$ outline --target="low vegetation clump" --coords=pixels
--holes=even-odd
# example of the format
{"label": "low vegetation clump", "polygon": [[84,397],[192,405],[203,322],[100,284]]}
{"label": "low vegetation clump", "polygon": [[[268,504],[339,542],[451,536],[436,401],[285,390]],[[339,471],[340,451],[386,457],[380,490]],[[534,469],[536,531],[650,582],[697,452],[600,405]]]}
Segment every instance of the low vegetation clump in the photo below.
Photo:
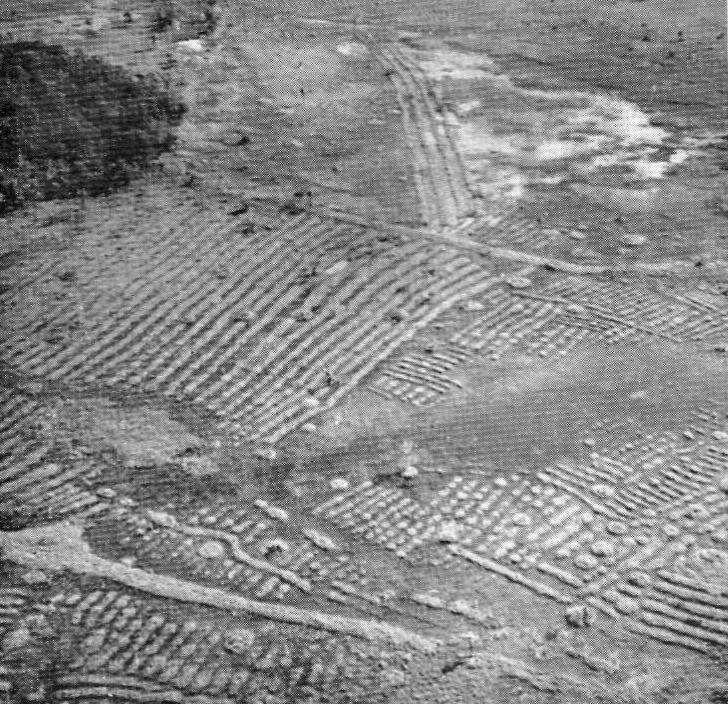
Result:
{"label": "low vegetation clump", "polygon": [[61,47],[35,42],[0,43],[0,215],[34,200],[75,197],[81,194],[96,195],[109,192],[127,183],[163,151],[171,148],[174,142],[174,127],[181,119],[184,108],[157,79],[151,76],[134,76],[124,69],[78,52],[71,54]]}
{"label": "low vegetation clump", "polygon": [[217,0],[194,0],[190,2],[186,2],[182,8],[173,0],[156,0],[151,25],[152,31],[160,33],[171,30],[181,37],[190,38],[212,34],[217,26],[220,11],[217,7]]}

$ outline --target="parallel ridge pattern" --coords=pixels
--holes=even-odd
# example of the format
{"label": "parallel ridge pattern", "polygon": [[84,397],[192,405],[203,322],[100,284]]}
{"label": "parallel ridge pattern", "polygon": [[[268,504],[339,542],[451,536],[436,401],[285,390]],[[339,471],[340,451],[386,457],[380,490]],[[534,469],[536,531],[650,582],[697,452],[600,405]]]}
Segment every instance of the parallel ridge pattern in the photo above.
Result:
{"label": "parallel ridge pattern", "polygon": [[433,363],[427,355],[408,356],[388,363],[372,385],[374,390],[386,393],[418,405],[430,403],[461,385],[446,372],[467,361],[466,352],[484,355],[495,361],[504,355],[515,350],[546,358],[556,355],[563,356],[581,343],[599,340],[614,342],[622,340],[641,341],[659,333],[598,310],[594,311],[573,303],[557,294],[563,294],[564,282],[557,282],[537,294],[526,293],[503,286],[493,287],[486,297],[488,310],[476,320],[454,334],[450,340],[453,349],[461,349],[463,353],[457,362],[453,361],[458,355],[448,350],[447,358]]}
{"label": "parallel ridge pattern", "polygon": [[[428,504],[415,501],[403,489],[365,482],[345,492],[337,494],[313,509],[313,513],[333,522],[337,527],[381,546],[404,560],[417,548],[424,545],[434,546],[455,542],[459,548],[492,554],[496,551],[500,561],[509,554],[508,540],[504,540],[503,545],[494,547],[493,540],[489,538],[491,523],[488,512],[496,499],[504,493],[500,488],[490,491],[491,487],[466,486],[458,487],[459,477],[451,487],[446,488]],[[499,562],[490,561],[489,568],[499,574],[533,589],[538,593],[566,602],[569,598],[539,580],[528,578]],[[459,560],[462,555],[444,553],[444,556],[434,556],[431,561],[442,566]],[[493,522],[498,525],[501,518],[509,522],[509,517],[494,515]],[[499,524],[492,534],[496,536],[501,529]],[[469,489],[475,490],[470,497]],[[512,562],[520,561],[518,556]]]}
{"label": "parallel ridge pattern", "polygon": [[26,605],[31,595],[28,589],[20,587],[5,587],[0,589],[0,634],[10,629],[21,616]]}
{"label": "parallel ridge pattern", "polygon": [[628,609],[639,609],[636,617],[628,627],[632,630],[663,642],[705,652],[722,649],[728,645],[728,592],[722,584],[708,583],[703,579],[659,569],[649,586],[643,588],[627,582],[618,584],[608,595],[610,601],[616,606],[626,605]]}
{"label": "parallel ridge pattern", "polygon": [[448,234],[466,236],[474,240],[497,246],[514,246],[530,250],[537,250],[542,249],[549,245],[560,233],[553,229],[545,227],[526,215],[520,213],[516,207],[505,210],[498,204],[489,205],[494,211],[485,215],[464,218],[457,226],[446,229]]}
{"label": "parallel ridge pattern", "polygon": [[[483,290],[491,285],[484,271],[465,258],[445,249],[412,245],[397,252],[397,258],[389,264],[384,259],[376,259],[373,266],[359,269],[353,277],[343,280],[333,296],[342,307],[332,317],[329,310],[288,338],[288,349],[274,348],[264,358],[265,372],[257,383],[246,389],[246,399],[224,409],[227,413],[244,414],[253,427],[248,432],[253,436],[275,441],[317,413],[318,407],[338,400],[378,364],[389,356],[420,327],[424,326],[457,301]],[[426,263],[430,271],[442,272],[430,282],[422,275],[422,265]],[[237,385],[225,390],[225,397],[236,393]],[[245,377],[245,382],[255,380],[255,371]],[[317,326],[318,336],[305,336]],[[262,355],[264,351],[259,344],[255,354]]]}
{"label": "parallel ridge pattern", "polygon": [[[565,490],[559,477],[544,471],[536,482],[516,475],[485,480],[479,477],[455,477],[427,503],[415,501],[404,489],[365,482],[346,491],[336,493],[314,509],[313,513],[406,559],[413,548],[424,543],[445,543],[453,557],[469,562],[562,604],[584,602],[613,618],[623,619],[629,629],[681,646],[705,650],[728,644],[728,589],[714,582],[728,565],[728,551],[714,547],[715,542],[728,543],[728,498],[711,483],[692,503],[674,504],[661,516],[651,513],[649,506],[638,506],[635,515],[622,518],[584,491]],[[591,482],[610,486],[633,477],[632,470],[606,458],[598,458],[589,469]]]}
{"label": "parallel ridge pattern", "polygon": [[76,702],[80,704],[96,704],[109,701],[135,703],[142,702],[150,704],[216,704],[232,704],[233,699],[225,697],[211,697],[203,695],[188,695],[176,689],[166,688],[135,677],[101,674],[65,674],[56,679],[52,702]]}
{"label": "parallel ridge pattern", "polygon": [[[131,213],[127,215],[127,224],[121,234],[118,222],[101,205],[98,212],[86,213],[74,238],[74,246],[85,253],[82,257],[75,256],[75,250],[65,259],[62,251],[56,259],[44,253],[24,257],[23,261],[4,270],[0,276],[0,302],[10,310],[13,306],[28,305],[39,295],[55,289],[63,289],[62,282],[64,274],[82,282],[104,275],[107,286],[94,298],[84,297],[83,308],[86,312],[108,297],[110,288],[113,296],[126,285],[126,281],[117,283],[112,277],[118,270],[119,251],[123,251],[125,261],[143,267],[150,257],[158,258],[177,241],[180,228],[194,226],[199,207],[189,203],[174,203],[172,207],[156,212],[162,227],[148,228],[150,213]],[[19,338],[18,343],[22,345],[23,333],[33,332],[41,322],[35,317],[29,317],[25,326],[8,324],[8,328],[14,330]],[[110,252],[109,240],[118,241],[123,237],[123,245]],[[68,309],[67,303],[58,308]],[[77,309],[71,312],[81,315]],[[52,320],[54,324],[64,322]]]}
{"label": "parallel ridge pattern", "polygon": [[382,546],[402,558],[406,558],[410,552],[420,545],[435,540],[442,525],[447,521],[446,517],[410,498],[404,490],[392,486],[366,481],[343,492],[339,492],[313,509],[312,513],[332,523],[341,529]]}
{"label": "parallel ridge pattern", "polygon": [[[540,474],[544,480],[560,487],[595,507],[601,514],[628,519],[643,516],[650,518],[665,514],[704,494],[714,483],[716,478],[728,472],[728,433],[723,429],[714,431],[717,438],[713,443],[706,439],[687,441],[685,435],[694,438],[692,431],[685,431],[681,443],[675,434],[669,433],[634,447],[629,451],[604,454],[592,453],[590,463],[562,463],[544,468]],[[701,430],[695,425],[691,425],[694,431]]]}
{"label": "parallel ridge pattern", "polygon": [[533,355],[544,357],[566,354],[580,343],[598,337],[596,332],[577,327],[560,319],[561,306],[553,302],[522,297],[506,287],[494,288],[487,300],[488,311],[477,319],[453,335],[451,342],[473,352],[487,356],[494,361],[516,348]]}
{"label": "parallel ridge pattern", "polygon": [[[548,584],[555,576],[551,574],[539,575],[535,578],[524,575],[524,570],[536,557],[529,554],[528,558],[511,549],[517,544],[510,539],[515,532],[525,528],[520,523],[522,514],[516,510],[515,524],[506,511],[502,516],[492,508],[499,498],[506,508],[520,499],[516,496],[505,502],[502,481],[490,486],[475,481],[463,483],[463,478],[457,478],[427,504],[413,500],[403,489],[365,482],[347,491],[335,495],[313,509],[313,513],[335,524],[338,528],[377,544],[401,558],[421,562],[420,556],[412,558],[410,554],[420,546],[450,545],[450,551],[430,558],[431,563],[443,566],[469,559],[468,555],[475,555],[477,563],[495,573],[563,603],[571,601],[569,595]],[[581,505],[573,502],[571,508],[559,515],[554,523],[552,532],[565,540],[571,533],[562,536],[565,521],[584,510]],[[518,495],[524,488],[519,484],[512,490]],[[523,562],[524,568],[507,566]],[[559,504],[569,499],[564,495]],[[508,531],[500,524],[508,524]]]}
{"label": "parallel ridge pattern", "polygon": [[70,672],[57,679],[56,701],[104,698],[104,686],[116,692],[105,696],[133,701],[178,702],[197,701],[201,704],[221,704],[234,701],[246,701],[272,685],[290,691],[296,687],[314,686],[324,690],[352,673],[355,666],[345,642],[326,637],[311,639],[302,633],[300,638],[278,637],[230,624],[223,630],[213,625],[190,619],[181,622],[122,592],[97,590],[88,593],[75,592],[60,595],[57,605],[69,609],[69,624],[86,634],[78,649],[79,654],[69,667]]}
{"label": "parallel ridge pattern", "polygon": [[688,430],[694,434],[704,436],[717,431],[724,431],[724,424],[725,420],[728,416],[720,406],[719,402],[713,399],[707,399],[703,407],[698,407],[693,411],[694,425],[690,425]]}
{"label": "parallel ridge pattern", "polygon": [[584,587],[599,571],[602,565],[590,553],[592,547],[622,531],[622,524],[598,516],[591,506],[547,482],[534,481],[516,476],[508,477],[502,476],[487,481],[477,478],[456,477],[439,492],[433,504],[455,520],[459,526],[467,526],[469,530],[479,529],[480,533],[475,539],[458,540],[456,554],[464,555],[460,547],[466,545],[470,560],[514,582],[527,587],[539,594],[563,603],[570,603],[573,591]]}
{"label": "parallel ridge pattern", "polygon": [[89,515],[103,511],[108,506],[78,484],[89,467],[82,464],[66,466],[48,460],[53,448],[31,428],[32,421],[46,410],[40,402],[10,389],[0,389],[0,407],[2,411],[0,422],[0,515],[58,519],[67,516]]}
{"label": "parallel ridge pattern", "polygon": [[[136,311],[140,318],[149,313],[150,305],[160,304],[161,290],[168,285],[172,290],[181,285],[192,285],[199,274],[196,265],[204,269],[208,276],[215,273],[216,246],[224,245],[224,234],[230,234],[238,225],[238,220],[232,220],[221,228],[211,226],[199,217],[190,217],[181,222],[179,231],[176,227],[153,228],[144,247],[135,248],[136,230],[130,234],[124,233],[124,243],[131,239],[129,257],[117,255],[105,263],[92,262],[93,254],[89,247],[84,249],[91,262],[87,268],[77,269],[76,274],[79,283],[92,287],[99,273],[103,274],[103,289],[98,288],[84,298],[84,313],[88,327],[95,326],[96,330],[84,332],[89,339],[76,340],[72,346],[61,349],[48,345],[41,345],[33,335],[35,320],[29,321],[29,325],[18,330],[18,335],[8,341],[4,350],[8,361],[26,369],[53,372],[52,378],[60,379],[67,370],[72,379],[80,376],[78,369],[83,361],[82,352],[88,348],[89,364],[94,358],[94,353],[117,339],[117,335],[106,339],[108,330],[121,327],[118,337],[133,326],[136,320],[124,320]],[[128,264],[136,264],[131,280],[124,278]],[[71,305],[67,305],[67,316],[74,316],[78,313]],[[112,290],[117,300],[110,302],[107,293],[108,288]],[[99,241],[89,245],[103,247],[106,243]],[[183,298],[184,292],[177,289],[177,299]],[[54,320],[55,324],[64,323],[64,318]]]}
{"label": "parallel ridge pattern", "polygon": [[[86,328],[110,316],[129,293],[151,283],[150,278],[154,273],[157,285],[164,282],[164,261],[177,256],[190,256],[195,250],[185,233],[196,232],[201,224],[195,214],[198,209],[188,205],[178,207],[175,211],[162,213],[162,227],[150,229],[148,220],[130,216],[132,221],[123,233],[123,244],[110,251],[108,240],[122,239],[117,223],[91,216],[84,221],[83,235],[75,242],[79,255],[67,260],[60,254],[58,259],[31,257],[8,274],[8,290],[3,301],[6,312],[3,319],[8,332],[0,347],[0,355],[9,365],[41,365],[47,360],[48,370],[53,369],[52,359],[61,360],[65,350],[72,345],[80,348],[90,335]],[[72,301],[61,280],[66,275],[85,289]],[[103,279],[103,287],[93,284]],[[128,269],[135,273],[130,279]]]}
{"label": "parallel ridge pattern", "polygon": [[599,340],[611,343],[639,343],[656,338],[677,342],[684,341],[721,340],[728,334],[728,315],[718,312],[699,309],[656,291],[640,289],[631,285],[570,276],[553,282],[537,291],[502,288],[493,289],[487,313],[455,334],[451,342],[495,360],[515,349],[543,357],[566,354],[580,343]]}
{"label": "parallel ridge pattern", "polygon": [[705,292],[699,289],[696,290],[689,286],[686,291],[684,282],[678,282],[678,288],[669,288],[666,286],[661,288],[661,293],[670,298],[678,301],[700,312],[707,312],[720,313],[726,311],[726,306],[722,296],[716,292]]}
{"label": "parallel ridge pattern", "polygon": [[465,351],[456,347],[444,347],[431,350],[411,353],[386,362],[375,379],[371,383],[373,390],[387,394],[418,406],[423,406],[434,402],[450,392],[462,387],[462,382],[447,373],[451,370],[462,365],[470,359],[470,355]]}
{"label": "parallel ridge pattern", "polygon": [[[305,214],[292,219],[274,232],[263,229],[249,238],[237,236],[238,220],[213,225],[199,218],[154,242],[143,266],[113,304],[102,292],[88,300],[83,332],[62,348],[42,343],[33,330],[24,329],[7,341],[2,352],[23,373],[46,376],[53,380],[120,385],[194,400],[219,414],[235,430],[251,438],[275,441],[317,413],[323,405],[337,400],[416,331],[454,303],[492,285],[485,271],[455,251],[423,242],[407,242],[360,227]],[[76,316],[77,311],[70,305],[60,318]]]}
{"label": "parallel ridge pattern", "polygon": [[385,68],[395,88],[402,115],[403,127],[413,154],[416,180],[424,218],[430,227],[442,228],[456,226],[461,218],[473,212],[474,206],[470,191],[465,168],[448,131],[442,108],[437,102],[432,86],[417,62],[404,47],[394,45],[384,45],[377,48],[376,56]]}
{"label": "parallel ridge pattern", "polygon": [[728,446],[715,444],[702,447],[697,455],[674,457],[671,463],[644,473],[637,482],[619,489],[612,500],[606,503],[624,508],[633,513],[640,510],[649,514],[653,512],[662,513],[703,493],[714,481],[716,477],[728,471]]}
{"label": "parallel ridge pattern", "polygon": [[[595,519],[590,522],[591,555],[583,552],[573,562],[581,571],[591,570],[588,581],[582,579],[578,592],[588,603],[608,615],[625,617],[629,629],[664,642],[706,652],[728,644],[728,630],[725,624],[728,593],[720,583],[728,565],[727,499],[724,492],[715,490],[717,476],[725,473],[725,453],[719,453],[722,464],[717,467],[694,466],[695,461],[718,452],[718,448],[701,443],[688,448],[692,451],[679,466],[667,462],[679,456],[676,452],[665,461],[654,463],[655,455],[647,452],[647,448],[635,451],[634,457],[650,457],[653,462],[632,467],[598,455],[586,473],[575,467],[560,467],[556,479],[551,468],[542,475],[543,481],[556,480],[561,485],[566,478],[572,488],[575,477],[584,478],[579,495],[586,494],[588,483],[604,505],[622,513],[623,520],[609,520],[595,512]],[[665,446],[675,451],[675,443],[671,440]]]}
{"label": "parallel ridge pattern", "polygon": [[550,299],[554,304],[571,303],[560,315],[561,319],[575,326],[603,330],[602,335],[612,341],[642,341],[648,337],[655,336],[675,341],[699,341],[725,338],[728,333],[728,314],[720,311],[707,311],[702,307],[655,290],[612,281],[603,281],[570,276],[547,287],[541,292],[546,300]]}
{"label": "parallel ridge pattern", "polygon": [[234,696],[239,692],[240,676],[235,677],[221,646],[221,635],[211,627],[192,620],[178,623],[139,601],[119,592],[98,590],[82,595],[78,591],[67,596],[65,604],[73,607],[70,618],[73,626],[79,627],[87,634],[80,646],[80,653],[69,668],[88,674],[93,673],[140,678],[181,690],[188,694],[203,693]]}
{"label": "parallel ridge pattern", "polygon": [[642,550],[631,563],[632,571],[613,576],[610,587],[603,586],[599,599],[593,599],[596,606],[609,608],[631,617],[628,628],[664,642],[701,651],[714,650],[728,646],[728,593],[724,580],[728,557],[725,545],[728,541],[727,516],[728,500],[723,492],[710,492],[702,497],[701,503],[688,506],[671,514],[672,522],[662,525],[662,536],[645,541]]}

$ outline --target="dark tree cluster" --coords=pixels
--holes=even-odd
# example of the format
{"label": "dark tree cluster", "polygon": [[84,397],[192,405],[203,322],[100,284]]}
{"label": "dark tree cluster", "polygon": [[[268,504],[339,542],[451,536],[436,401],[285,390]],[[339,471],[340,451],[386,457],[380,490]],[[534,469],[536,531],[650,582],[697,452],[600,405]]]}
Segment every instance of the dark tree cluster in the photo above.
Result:
{"label": "dark tree cluster", "polygon": [[31,201],[107,193],[127,183],[164,150],[170,149],[174,142],[174,126],[178,124],[185,107],[174,98],[154,76],[134,76],[124,69],[78,52],[69,54],[63,47],[34,42],[0,43],[0,215]]}

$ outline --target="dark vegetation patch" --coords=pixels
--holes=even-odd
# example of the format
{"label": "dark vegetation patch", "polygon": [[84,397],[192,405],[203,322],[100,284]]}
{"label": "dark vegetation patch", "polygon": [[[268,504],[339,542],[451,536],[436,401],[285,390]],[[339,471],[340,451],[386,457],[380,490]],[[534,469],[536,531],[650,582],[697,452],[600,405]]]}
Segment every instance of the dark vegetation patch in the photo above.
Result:
{"label": "dark vegetation patch", "polygon": [[163,151],[172,148],[175,138],[173,128],[180,120],[185,109],[156,77],[130,74],[125,70],[79,52],[71,54],[61,47],[35,42],[16,42],[0,45],[0,215],[35,200],[105,194],[127,183]]}
{"label": "dark vegetation patch", "polygon": [[217,0],[195,0],[191,2],[179,3],[174,0],[155,0],[151,26],[152,31],[160,33],[170,31],[179,37],[185,37],[189,38],[208,35],[213,33],[219,20],[219,11],[217,7]]}

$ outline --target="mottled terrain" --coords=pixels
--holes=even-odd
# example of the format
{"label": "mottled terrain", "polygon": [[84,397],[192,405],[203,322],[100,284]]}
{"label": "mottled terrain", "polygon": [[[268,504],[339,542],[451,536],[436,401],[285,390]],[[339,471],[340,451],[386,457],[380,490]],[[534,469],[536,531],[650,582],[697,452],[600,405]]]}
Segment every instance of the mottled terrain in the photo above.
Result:
{"label": "mottled terrain", "polygon": [[133,72],[159,74],[187,106],[174,149],[128,187],[107,196],[35,203],[0,220],[0,698],[7,702],[289,703],[308,702],[717,703],[728,701],[728,303],[725,8],[713,3],[484,0],[284,3],[35,0],[0,12],[3,40],[37,39],[98,55]]}

